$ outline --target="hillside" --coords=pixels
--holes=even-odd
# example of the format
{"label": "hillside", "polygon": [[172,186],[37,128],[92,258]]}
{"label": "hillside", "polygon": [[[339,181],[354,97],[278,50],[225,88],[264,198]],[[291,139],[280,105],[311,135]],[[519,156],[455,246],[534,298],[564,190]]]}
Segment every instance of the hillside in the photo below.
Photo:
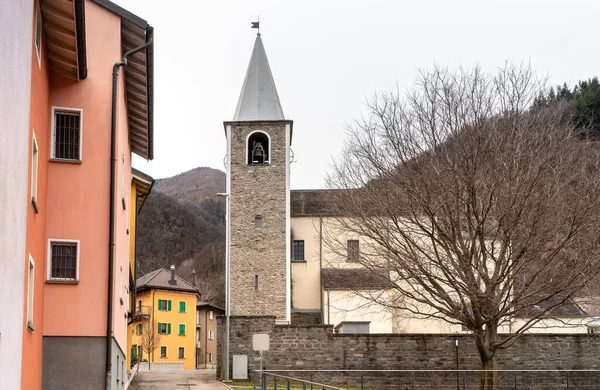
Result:
{"label": "hillside", "polygon": [[216,193],[225,191],[225,173],[209,168],[197,168],[173,177],[157,180],[139,215],[137,245],[138,277],[157,268],[175,265],[177,274],[187,280],[192,282],[192,270],[196,270],[196,283],[199,287],[205,300],[210,300],[216,304],[222,304],[224,297],[225,212],[223,199],[217,198]]}
{"label": "hillside", "polygon": [[204,167],[199,167],[172,177],[157,180],[153,189],[165,194],[174,197],[180,201],[186,201],[194,203],[201,203],[207,199],[214,199],[215,195],[220,192],[225,192],[226,188],[226,174],[220,170]]}

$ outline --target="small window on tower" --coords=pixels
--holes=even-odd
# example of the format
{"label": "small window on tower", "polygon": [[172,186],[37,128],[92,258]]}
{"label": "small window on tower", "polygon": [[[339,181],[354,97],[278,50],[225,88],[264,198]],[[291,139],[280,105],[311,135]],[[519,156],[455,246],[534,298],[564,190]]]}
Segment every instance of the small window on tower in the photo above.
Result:
{"label": "small window on tower", "polygon": [[250,135],[248,139],[247,148],[247,164],[269,164],[269,138],[267,134],[262,132],[255,132]]}
{"label": "small window on tower", "polygon": [[263,226],[263,221],[262,216],[258,215],[256,216],[255,217],[255,228],[257,229],[261,229]]}

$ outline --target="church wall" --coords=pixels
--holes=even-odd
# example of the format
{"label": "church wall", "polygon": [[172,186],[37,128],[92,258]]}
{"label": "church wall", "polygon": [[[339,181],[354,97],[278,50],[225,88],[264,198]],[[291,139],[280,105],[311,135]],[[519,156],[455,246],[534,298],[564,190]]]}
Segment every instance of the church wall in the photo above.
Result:
{"label": "church wall", "polygon": [[321,287],[320,282],[320,238],[319,234],[320,224],[320,218],[316,217],[292,217],[291,222],[292,240],[304,240],[304,261],[296,261],[292,260],[292,309],[305,309],[320,310],[320,294]]}

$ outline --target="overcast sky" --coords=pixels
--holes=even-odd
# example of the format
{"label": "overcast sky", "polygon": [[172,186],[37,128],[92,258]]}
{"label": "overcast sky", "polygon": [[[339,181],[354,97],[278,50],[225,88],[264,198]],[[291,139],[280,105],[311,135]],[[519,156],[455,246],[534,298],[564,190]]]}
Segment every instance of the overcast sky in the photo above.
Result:
{"label": "overcast sky", "polygon": [[227,1],[181,0],[166,2],[154,0],[112,0],[155,26],[155,126],[154,161],[148,162],[136,157],[133,165],[156,178],[168,177],[202,165],[224,170],[225,139],[222,121],[232,120],[256,35],[250,24],[260,15],[261,33],[286,119],[294,120],[293,150],[296,158],[292,166],[291,184],[293,189],[325,187],[324,178],[345,140],[345,124],[362,114],[365,99],[376,90],[393,88],[397,83],[402,90],[411,88],[419,70],[437,64],[451,67],[480,65],[492,72],[507,60],[515,62],[528,61],[537,72],[548,76],[551,84],[573,83],[600,74],[600,52],[598,48],[600,1],[533,1],[454,1],[300,0],[296,1],[248,0]]}

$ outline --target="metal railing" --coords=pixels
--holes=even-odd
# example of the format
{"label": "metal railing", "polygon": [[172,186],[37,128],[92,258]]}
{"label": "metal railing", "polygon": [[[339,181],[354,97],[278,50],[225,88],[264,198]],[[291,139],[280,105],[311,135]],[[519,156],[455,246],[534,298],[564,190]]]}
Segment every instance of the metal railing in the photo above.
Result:
{"label": "metal railing", "polygon": [[146,319],[150,317],[151,312],[152,308],[149,306],[136,306],[135,308],[134,306],[133,319]]}
{"label": "metal railing", "polygon": [[[273,390],[284,389],[290,390],[293,383],[296,389],[299,383],[302,385],[303,390],[312,389],[314,388],[324,390],[328,389],[335,390],[346,390],[345,388],[337,387],[315,382],[311,380],[305,380],[298,378],[287,376],[266,371],[255,370],[253,382],[254,390],[260,389],[261,390],[267,390],[267,388],[273,388]],[[268,385],[268,379],[272,377],[272,386]]]}
{"label": "metal railing", "polygon": [[481,377],[484,372],[496,373],[499,383],[499,389],[542,389],[546,390],[561,389],[575,390],[580,389],[600,389],[600,370],[595,369],[563,370],[462,370],[457,370],[284,370],[254,371],[254,388],[262,390],[268,389],[278,389],[291,388],[307,390],[324,389],[344,389],[331,385],[327,385],[318,382],[334,383],[338,386],[348,386],[354,389],[368,390],[390,388],[415,389],[451,389],[464,390],[481,388]]}

